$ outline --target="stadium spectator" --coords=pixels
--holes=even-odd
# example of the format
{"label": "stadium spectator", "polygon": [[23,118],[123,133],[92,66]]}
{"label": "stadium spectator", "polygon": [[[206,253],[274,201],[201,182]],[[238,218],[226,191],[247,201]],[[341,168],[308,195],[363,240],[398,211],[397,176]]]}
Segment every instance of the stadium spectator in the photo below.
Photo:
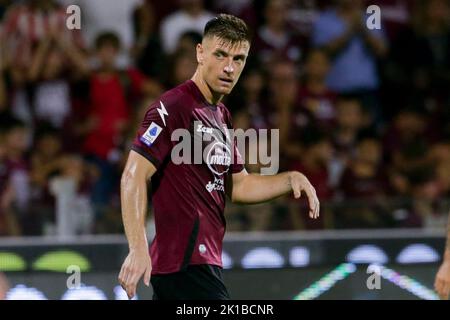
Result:
{"label": "stadium spectator", "polygon": [[382,24],[387,36],[391,41],[395,41],[399,33],[403,31],[407,27],[410,22],[415,1],[401,0],[377,0],[376,2],[368,0],[364,0],[365,7],[369,7],[371,5],[377,5],[382,13],[381,16]]}
{"label": "stadium spectator", "polygon": [[288,12],[289,26],[291,28],[296,32],[308,38],[309,38],[313,29],[314,24],[318,17],[321,11],[327,8],[332,3],[328,0],[300,0],[295,2],[295,4],[291,5]]}
{"label": "stadium spectator", "polygon": [[[312,183],[314,183],[318,197],[325,202],[333,199],[334,191],[330,184],[329,172],[328,168],[333,156],[333,150],[331,142],[327,135],[316,128],[307,127],[302,135],[302,140],[303,154],[300,158],[292,160],[289,166],[289,170],[297,170],[307,175]],[[294,229],[323,229],[331,226],[331,220],[332,216],[328,216],[327,212],[313,222],[303,219],[303,212],[307,210],[305,202],[296,206],[290,211],[291,215],[291,220]],[[326,208],[321,209],[326,211]]]}
{"label": "stadium spectator", "polygon": [[322,48],[328,52],[332,58],[332,66],[327,81],[330,88],[340,93],[345,93],[359,91],[369,91],[376,90],[379,85],[379,80],[376,65],[376,58],[384,56],[387,52],[387,45],[381,30],[369,30],[365,25],[361,0],[354,1],[346,0],[338,0],[336,8],[324,12],[320,15],[315,24],[312,36],[312,40],[314,45]]}
{"label": "stadium spectator", "polygon": [[143,1],[141,0],[114,1],[108,0],[58,0],[67,6],[72,5],[78,5],[81,9],[81,22],[82,26],[79,32],[82,34],[86,48],[91,48],[95,47],[95,41],[98,34],[110,31],[116,33],[121,40],[122,45],[117,55],[117,63],[123,68],[129,67],[133,64],[129,55],[129,51],[132,47],[133,43],[133,24],[132,17],[134,8]]}
{"label": "stadium spectator", "polygon": [[10,117],[5,120],[4,143],[5,149],[4,160],[4,164],[7,173],[6,188],[6,193],[3,194],[2,202],[2,206],[10,218],[10,222],[17,221],[18,229],[13,231],[15,233],[21,233],[21,226],[22,220],[29,207],[30,194],[29,177],[29,163],[26,154],[29,147],[30,138],[28,129],[23,122],[14,118]]}
{"label": "stadium spectator", "polygon": [[29,98],[27,75],[28,69],[20,65],[20,61],[18,59],[14,59],[12,50],[7,49],[8,45],[7,44],[9,40],[4,34],[0,34],[0,40],[7,45],[0,46],[0,64],[1,78],[0,82],[3,82],[4,92],[0,92],[3,96],[0,100],[3,100],[3,110],[6,110],[16,118],[24,122],[27,126],[32,127],[33,125],[32,110],[30,105]]}
{"label": "stadium spectator", "polygon": [[51,122],[53,126],[61,128],[69,117],[72,111],[71,83],[84,77],[89,73],[89,67],[83,52],[65,40],[60,30],[51,29],[47,36],[38,42],[38,47],[32,55],[32,59],[28,75],[28,80],[32,86],[31,102],[33,109],[34,122]]}
{"label": "stadium spectator", "polygon": [[75,189],[72,201],[69,209],[73,217],[73,223],[76,234],[108,233],[108,229],[103,226],[108,219],[110,210],[107,210],[105,216],[97,217],[100,219],[96,219],[94,209],[91,202],[90,196],[92,193],[95,180],[98,176],[98,172],[95,167],[85,162],[85,161],[80,155],[74,154],[68,154],[62,157],[61,157],[59,174],[56,177],[66,179],[73,183]]}
{"label": "stadium spectator", "polygon": [[166,65],[166,57],[162,49],[162,45],[159,37],[159,33],[157,29],[154,6],[151,2],[147,1],[136,7],[133,12],[133,20],[134,42],[131,53],[137,67],[147,76],[155,78],[161,78],[165,76],[163,72]]}
{"label": "stadium spectator", "polygon": [[448,99],[449,95],[448,90],[448,84],[450,80],[450,23],[448,18],[450,14],[450,6],[447,0],[435,0],[425,1],[421,0],[416,2],[413,14],[413,20],[411,26],[399,34],[392,47],[392,58],[395,63],[396,75],[401,87],[410,95],[415,99],[420,99],[424,101],[433,97],[442,100]]}
{"label": "stadium spectator", "polygon": [[201,34],[195,31],[187,31],[180,36],[175,52],[178,51],[195,52],[195,51],[197,44],[201,43],[202,38]]}
{"label": "stadium spectator", "polygon": [[263,66],[268,66],[271,61],[283,59],[287,59],[298,64],[303,57],[307,48],[306,38],[292,33],[287,23],[288,3],[284,0],[268,0],[265,5],[264,10],[264,14],[265,24],[258,28],[252,47],[252,52],[257,55],[259,59],[263,62]]}
{"label": "stadium spectator", "polygon": [[59,174],[63,168],[63,161],[65,157],[65,152],[61,139],[60,130],[54,127],[50,124],[42,123],[36,132],[31,156],[30,181],[31,193],[30,200],[31,204],[23,223],[24,234],[29,235],[42,235],[52,231],[45,229],[55,223],[55,200],[50,190],[50,180]]}
{"label": "stadium spectator", "polygon": [[443,198],[450,198],[450,140],[444,140],[438,142],[431,146],[429,154],[430,160],[431,165],[435,166],[436,170],[436,178]]}
{"label": "stadium spectator", "polygon": [[173,54],[175,50],[181,35],[187,31],[194,31],[202,33],[206,22],[214,17],[213,14],[204,9],[203,0],[179,0],[180,9],[166,17],[161,23],[161,38],[164,50],[166,54]]}
{"label": "stadium spectator", "polygon": [[327,87],[326,82],[326,77],[328,73],[330,64],[329,59],[325,52],[318,49],[313,49],[308,55],[305,62],[303,80],[299,92],[300,105],[308,111],[313,117],[315,125],[324,130],[331,129],[334,123],[336,115],[335,104],[336,98],[336,94]]}
{"label": "stadium spectator", "polygon": [[413,227],[434,228],[445,224],[445,216],[439,210],[438,205],[438,201],[440,194],[440,189],[436,179],[436,169],[426,164],[412,171],[408,176],[408,180],[410,187],[411,210],[407,220],[402,223],[401,226],[406,227]]}
{"label": "stadium spectator", "polygon": [[[375,3],[366,0],[250,1],[153,0],[113,1],[30,0],[18,1],[0,0],[0,116],[1,120],[0,137],[0,235],[52,233],[32,213],[47,204],[51,207],[55,199],[45,188],[54,177],[64,177],[62,165],[51,174],[43,174],[46,170],[33,166],[36,156],[50,166],[57,158],[69,166],[78,167],[80,156],[96,164],[94,169],[84,163],[79,166],[88,179],[78,193],[81,204],[89,194],[96,206],[104,209],[105,215],[88,228],[88,216],[83,229],[95,232],[120,232],[118,189],[117,177],[124,165],[125,152],[136,129],[134,121],[166,86],[172,87],[188,78],[196,62],[195,47],[201,37],[203,22],[212,16],[207,10],[224,10],[243,17],[253,30],[254,41],[241,79],[226,101],[236,128],[281,129],[281,169],[311,161],[307,150],[317,148],[308,142],[310,127],[326,132],[325,141],[331,141],[334,152],[326,169],[321,174],[328,177],[329,187],[335,191],[330,201],[331,209],[351,206],[366,207],[367,202],[339,202],[344,194],[346,199],[358,197],[360,177],[354,175],[355,167],[360,167],[359,150],[367,144],[383,144],[379,170],[388,178],[389,199],[384,202],[396,219],[394,224],[384,213],[385,206],[375,207],[381,219],[362,222],[369,226],[435,226],[441,223],[441,211],[450,195],[450,106],[450,47],[449,2],[444,0],[380,0]],[[244,208],[229,223],[234,230],[292,229],[285,198],[272,205]],[[82,29],[69,31],[64,24],[68,14],[58,3],[80,5],[82,9]],[[362,4],[366,7],[374,3],[381,7],[382,30],[367,30]],[[122,46],[114,35],[95,52],[84,50],[83,36],[92,44],[100,31],[115,29]],[[273,213],[257,221],[250,212],[253,208]],[[360,134],[368,127],[376,129],[370,143]],[[301,51],[300,59],[292,63],[288,57],[294,47]],[[264,165],[259,162],[246,165],[249,172],[259,172]],[[61,129],[45,136],[46,120]],[[165,53],[163,35],[168,35],[173,50]],[[258,60],[259,53],[263,56],[275,56],[270,64]],[[33,172],[44,175],[36,186]],[[314,228],[298,222],[295,229]],[[62,143],[62,150],[54,154],[54,145]],[[368,184],[375,188],[377,180],[372,177]],[[325,221],[325,227],[333,227],[332,221]],[[181,27],[167,27],[178,21]],[[257,142],[270,145],[270,139]],[[46,157],[41,151],[49,147]],[[339,228],[347,226],[337,220]],[[127,66],[134,61],[136,69]],[[310,41],[314,48],[307,48]]]}
{"label": "stadium spectator", "polygon": [[[33,151],[31,157],[31,168],[30,172],[31,192],[30,206],[23,223],[24,234],[31,235],[52,234],[52,226],[56,224],[55,213],[56,208],[54,195],[51,190],[51,180],[56,177],[64,176],[73,179],[78,192],[77,196],[79,204],[83,202],[88,203],[87,195],[87,191],[91,192],[91,186],[95,176],[94,169],[85,164],[79,155],[68,154],[64,149],[61,138],[61,132],[50,124],[41,124],[35,136],[35,141]],[[87,208],[80,209],[78,215],[87,214]]]}
{"label": "stadium spectator", "polygon": [[5,136],[8,131],[4,116],[1,116],[0,137],[0,236],[5,236],[18,235],[19,233],[17,217],[12,210],[12,201],[14,197],[14,192],[10,177],[11,173],[8,166],[7,157],[6,159],[7,150],[5,141],[6,137]]}
{"label": "stadium spectator", "polygon": [[357,198],[372,199],[377,199],[386,192],[386,177],[382,165],[382,146],[377,138],[368,136],[370,137],[364,137],[358,141],[355,152],[355,156],[350,161],[346,167],[341,180],[341,190],[345,199],[353,199]]}
{"label": "stadium spectator", "polygon": [[3,31],[6,37],[5,45],[11,56],[14,60],[14,64],[26,70],[30,65],[32,55],[35,47],[38,42],[48,36],[52,29],[60,30],[63,34],[64,38],[75,46],[83,47],[83,41],[79,30],[69,30],[66,26],[66,21],[67,17],[66,10],[54,0],[27,0],[15,4],[10,7],[5,14],[3,23],[4,27]]}
{"label": "stadium spectator", "polygon": [[77,131],[85,136],[82,149],[87,158],[95,164],[100,172],[100,177],[93,190],[93,201],[96,206],[101,207],[107,205],[112,192],[118,182],[118,177],[114,165],[121,158],[118,149],[123,142],[123,136],[126,130],[130,117],[141,97],[145,95],[155,96],[161,89],[158,83],[147,78],[140,72],[134,68],[122,69],[117,68],[116,63],[117,55],[120,49],[120,41],[115,33],[104,33],[97,36],[96,47],[96,55],[100,66],[91,73],[89,80],[89,110],[88,117],[79,127]]}
{"label": "stadium spectator", "polygon": [[383,29],[369,30],[366,26],[361,0],[354,1],[348,0],[338,0],[336,7],[321,14],[315,23],[312,38],[314,46],[322,48],[331,56],[332,65],[327,78],[329,88],[339,93],[348,93],[357,94],[371,113],[378,127],[382,127],[384,115],[379,104],[378,91],[380,83],[377,61],[385,57],[388,51],[388,44],[384,36]]}
{"label": "stadium spectator", "polygon": [[293,63],[287,60],[283,61],[280,60],[272,64],[268,86],[269,88],[269,96],[267,104],[264,108],[267,120],[271,128],[279,129],[280,144],[280,150],[283,150],[283,155],[280,156],[282,161],[281,167],[285,168],[289,161],[293,159],[299,159],[304,154],[301,145],[301,136],[303,131],[311,122],[311,115],[299,107],[298,102],[298,75]]}
{"label": "stadium spectator", "polygon": [[362,130],[368,127],[370,123],[370,117],[364,111],[359,100],[352,96],[339,96],[336,103],[336,122],[332,132],[332,141],[336,154],[334,161],[334,170],[332,180],[334,185],[340,178],[342,171],[349,161],[356,149],[358,137]]}
{"label": "stadium spectator", "polygon": [[421,171],[423,166],[429,165],[429,160],[427,156],[430,146],[430,141],[426,134],[426,114],[414,108],[403,108],[396,116],[393,121],[384,138],[384,147],[385,155],[390,166],[390,175],[391,183],[397,195],[405,195],[409,194],[411,185],[408,181],[414,175],[416,170]]}
{"label": "stadium spectator", "polygon": [[195,55],[193,51],[189,51],[181,49],[181,50],[175,52],[170,58],[169,68],[170,72],[168,80],[166,87],[170,87],[178,85],[189,79],[193,72],[195,72],[196,67],[197,63]]}
{"label": "stadium spectator", "polygon": [[363,135],[358,141],[356,146],[354,155],[347,164],[343,172],[338,188],[344,201],[348,203],[354,203],[354,205],[345,206],[340,210],[336,219],[336,227],[347,227],[357,228],[392,227],[395,222],[385,206],[388,189],[387,177],[382,162],[382,146],[379,140],[375,137],[371,135]]}
{"label": "stadium spectator", "polygon": [[251,0],[240,0],[236,1],[220,0],[214,0],[213,3],[214,12],[226,12],[234,15],[244,20],[248,25],[250,30],[255,30],[257,26],[257,13],[255,9],[255,2]]}
{"label": "stadium spectator", "polygon": [[[7,102],[8,98],[7,94],[5,81],[4,74],[6,66],[5,63],[3,55],[3,50],[4,49],[0,48],[0,113],[6,109],[7,107]],[[0,34],[0,42],[1,40],[1,32]]]}

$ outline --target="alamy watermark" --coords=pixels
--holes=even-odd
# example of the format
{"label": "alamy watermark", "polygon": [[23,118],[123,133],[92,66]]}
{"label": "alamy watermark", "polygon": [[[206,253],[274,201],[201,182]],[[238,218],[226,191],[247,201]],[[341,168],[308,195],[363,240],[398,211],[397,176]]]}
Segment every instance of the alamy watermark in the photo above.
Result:
{"label": "alamy watermark", "polygon": [[[70,30],[81,30],[81,8],[77,5],[70,5],[66,8],[66,12],[68,16],[66,20],[66,27]],[[377,5],[371,5],[366,8],[366,14],[370,15],[368,16],[366,21],[366,25],[369,30],[381,29],[381,8]]]}
{"label": "alamy watermark", "polygon": [[66,27],[70,30],[80,30],[81,28],[81,8],[77,5],[71,5],[67,7],[66,12],[69,15],[66,20]]}
{"label": "alamy watermark", "polygon": [[371,275],[367,278],[366,285],[369,290],[381,290],[381,270],[382,270],[381,266],[373,264],[369,265],[366,272]]}
{"label": "alamy watermark", "polygon": [[[230,129],[224,126],[222,130],[215,128],[204,126],[201,121],[195,121],[193,128],[193,136],[191,130],[180,128],[173,131],[171,135],[171,141],[178,143],[172,148],[171,155],[172,162],[177,165],[182,164],[201,164],[206,163],[211,171],[219,177],[226,173],[231,165],[238,164],[242,164],[257,165],[260,169],[260,173],[264,175],[269,175],[277,173],[279,168],[279,129],[261,129],[257,130],[252,128],[246,130],[240,129]],[[159,134],[157,130],[153,133]]]}
{"label": "alamy watermark", "polygon": [[66,282],[66,285],[68,289],[76,289],[80,288],[81,284],[81,268],[77,265],[69,265],[66,270],[66,274],[71,274],[68,278]]}
{"label": "alamy watermark", "polygon": [[375,5],[371,5],[367,7],[366,12],[369,15],[366,21],[366,25],[369,30],[373,30],[375,29],[380,30],[381,28],[381,9],[379,6]]}

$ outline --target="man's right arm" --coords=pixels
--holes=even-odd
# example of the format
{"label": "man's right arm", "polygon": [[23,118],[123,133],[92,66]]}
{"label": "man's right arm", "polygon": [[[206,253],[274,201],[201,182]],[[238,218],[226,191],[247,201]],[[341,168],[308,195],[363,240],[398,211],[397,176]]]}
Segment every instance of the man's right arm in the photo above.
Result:
{"label": "man's right arm", "polygon": [[443,261],[436,276],[434,286],[441,299],[448,299],[450,292],[450,212],[449,214],[447,229],[447,236],[446,248],[445,248]]}
{"label": "man's right arm", "polygon": [[119,282],[127,294],[130,299],[135,295],[137,283],[144,274],[144,283],[149,286],[151,271],[151,261],[148,250],[148,245],[146,233],[147,189],[147,182],[156,171],[155,166],[145,158],[136,152],[131,151],[121,178],[121,194],[122,216],[125,232],[129,246],[129,253],[122,266],[119,276]]}

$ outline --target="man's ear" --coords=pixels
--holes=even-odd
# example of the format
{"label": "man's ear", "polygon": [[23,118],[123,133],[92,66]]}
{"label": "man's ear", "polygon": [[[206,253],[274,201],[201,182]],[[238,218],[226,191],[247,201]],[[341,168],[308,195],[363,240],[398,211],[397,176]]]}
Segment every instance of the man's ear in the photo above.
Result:
{"label": "man's ear", "polygon": [[204,49],[202,43],[198,43],[196,48],[196,52],[197,60],[198,64],[202,65],[203,64],[204,54]]}

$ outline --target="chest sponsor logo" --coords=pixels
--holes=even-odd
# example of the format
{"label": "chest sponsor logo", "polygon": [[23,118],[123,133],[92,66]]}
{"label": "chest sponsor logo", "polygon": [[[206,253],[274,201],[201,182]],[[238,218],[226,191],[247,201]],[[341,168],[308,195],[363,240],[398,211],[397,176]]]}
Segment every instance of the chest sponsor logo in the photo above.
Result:
{"label": "chest sponsor logo", "polygon": [[224,192],[224,180],[221,178],[214,178],[214,182],[210,181],[208,183],[206,186],[206,188],[210,193],[214,191],[219,191]]}
{"label": "chest sponsor logo", "polygon": [[199,132],[204,133],[213,134],[213,130],[215,129],[207,127],[206,127],[202,124],[197,124],[197,128],[196,131]]}
{"label": "chest sponsor logo", "polygon": [[229,171],[229,168],[231,164],[231,152],[229,147],[225,144],[221,142],[215,142],[210,145],[207,153],[206,160],[208,167],[211,171],[217,175],[222,175]]}

